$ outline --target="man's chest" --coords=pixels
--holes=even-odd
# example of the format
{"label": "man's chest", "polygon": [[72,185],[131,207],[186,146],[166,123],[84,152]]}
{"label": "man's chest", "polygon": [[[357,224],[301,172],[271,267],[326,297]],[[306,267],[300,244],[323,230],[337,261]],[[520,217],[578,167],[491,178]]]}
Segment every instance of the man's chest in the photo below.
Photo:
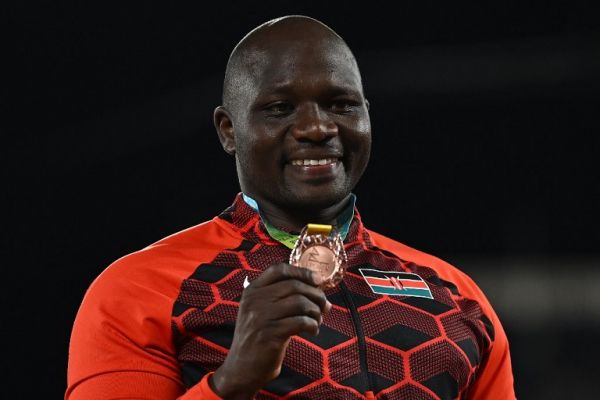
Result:
{"label": "man's chest", "polygon": [[[462,298],[455,285],[440,279],[433,269],[407,262],[379,249],[369,249],[358,244],[348,247],[348,270],[342,284],[325,292],[333,307],[325,317],[318,336],[304,335],[294,336],[287,350],[280,376],[264,388],[264,395],[291,395],[301,398],[358,398],[369,390],[381,398],[455,398],[467,388],[489,344],[485,318],[476,302]],[[266,265],[287,261],[289,250],[255,247],[225,252],[210,263],[199,266],[195,273],[182,284],[182,289],[174,308],[173,323],[176,344],[186,383],[194,384],[194,377],[215,369],[223,362],[232,341],[239,302],[245,285],[258,277]]]}

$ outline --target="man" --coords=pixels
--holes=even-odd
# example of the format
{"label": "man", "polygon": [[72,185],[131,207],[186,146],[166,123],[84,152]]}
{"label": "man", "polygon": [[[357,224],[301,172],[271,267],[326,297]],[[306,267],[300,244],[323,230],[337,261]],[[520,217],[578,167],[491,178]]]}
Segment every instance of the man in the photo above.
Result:
{"label": "man", "polygon": [[[234,155],[242,192],[220,216],[162,240],[111,265],[90,287],[75,321],[70,348],[67,399],[269,399],[281,397],[319,399],[514,399],[508,342],[496,314],[478,287],[464,274],[439,259],[410,248],[365,228],[354,206],[353,189],[368,164],[371,140],[370,121],[358,66],[347,44],[328,27],[309,17],[291,16],[266,22],[248,34],[234,49],[226,69],[222,106],[216,108],[213,119],[225,152]],[[303,227],[310,222],[335,226],[343,238],[348,272],[338,286],[322,290],[323,277],[309,270],[289,265],[290,250]]]}

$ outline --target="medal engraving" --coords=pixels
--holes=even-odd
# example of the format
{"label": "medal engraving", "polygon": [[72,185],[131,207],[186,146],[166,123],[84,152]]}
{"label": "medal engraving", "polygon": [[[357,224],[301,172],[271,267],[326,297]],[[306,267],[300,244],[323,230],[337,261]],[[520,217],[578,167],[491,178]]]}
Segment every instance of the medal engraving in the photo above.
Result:
{"label": "medal engraving", "polygon": [[320,274],[324,281],[321,285],[322,289],[334,287],[342,280],[346,265],[346,255],[341,237],[333,227],[325,225],[317,225],[309,224],[302,231],[290,256],[290,264],[300,267],[307,268]]}
{"label": "medal engraving", "polygon": [[335,254],[328,247],[317,245],[310,247],[301,254],[299,261],[299,265],[310,269],[320,274],[324,280],[330,279],[335,272]]}

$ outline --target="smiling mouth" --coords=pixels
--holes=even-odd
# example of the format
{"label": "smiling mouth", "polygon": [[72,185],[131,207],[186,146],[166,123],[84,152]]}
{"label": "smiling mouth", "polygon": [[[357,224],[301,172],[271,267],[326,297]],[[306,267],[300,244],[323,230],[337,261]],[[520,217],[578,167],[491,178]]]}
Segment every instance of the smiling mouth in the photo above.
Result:
{"label": "smiling mouth", "polygon": [[309,159],[293,160],[292,159],[291,164],[297,166],[320,166],[337,163],[339,161],[338,158],[325,158],[323,159]]}

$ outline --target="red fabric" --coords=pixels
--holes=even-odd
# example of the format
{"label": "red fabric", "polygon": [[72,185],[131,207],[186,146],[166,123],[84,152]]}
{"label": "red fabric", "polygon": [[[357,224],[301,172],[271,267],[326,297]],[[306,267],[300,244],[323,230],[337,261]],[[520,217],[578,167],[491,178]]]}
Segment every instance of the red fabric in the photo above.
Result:
{"label": "red fabric", "polygon": [[210,260],[226,246],[237,246],[239,239],[227,224],[215,218],[213,221],[199,225],[164,239],[153,245],[118,260],[106,269],[90,286],[81,305],[74,323],[69,350],[68,385],[64,398],[70,400],[93,400],[132,398],[148,400],[198,399],[193,390],[186,390],[182,383],[171,326],[171,317],[174,301],[177,297],[182,282],[202,260]]}
{"label": "red fabric", "polygon": [[[257,394],[256,399],[291,398],[366,399],[402,399],[409,398],[440,399],[441,385],[448,381],[457,383],[456,398],[492,400],[515,399],[508,342],[499,320],[484,294],[468,276],[441,260],[365,229],[357,212],[345,245],[351,267],[344,280],[344,290],[338,287],[325,292],[334,305],[324,320],[319,337],[297,336],[292,338],[285,358],[281,376]],[[118,260],[103,272],[88,289],[75,321],[70,343],[67,400],[136,398],[150,400],[218,399],[208,384],[208,374],[220,366],[226,355],[245,277],[252,281],[270,264],[287,260],[289,250],[267,236],[258,216],[238,197],[232,207],[219,217],[166,238],[149,247]],[[358,271],[365,264],[370,268],[416,273],[427,282],[436,301],[374,294]],[[357,325],[344,296],[349,296],[359,316],[362,336],[357,336]],[[358,356],[365,349],[369,380]]]}
{"label": "red fabric", "polygon": [[513,378],[508,340],[501,323],[485,295],[471,278],[454,267],[438,258],[419,251],[385,237],[376,233],[370,232],[375,245],[391,248],[394,253],[401,254],[403,258],[411,259],[416,263],[421,263],[433,267],[442,279],[453,282],[459,286],[462,297],[466,299],[475,299],[485,315],[488,315],[495,330],[495,337],[484,367],[480,369],[477,378],[465,394],[467,399],[480,400],[494,400],[515,399]]}
{"label": "red fabric", "polygon": [[197,394],[199,399],[210,400],[224,400],[216,394],[212,389],[209,384],[209,380],[213,373],[212,372],[205,375],[199,383],[198,388]]}

